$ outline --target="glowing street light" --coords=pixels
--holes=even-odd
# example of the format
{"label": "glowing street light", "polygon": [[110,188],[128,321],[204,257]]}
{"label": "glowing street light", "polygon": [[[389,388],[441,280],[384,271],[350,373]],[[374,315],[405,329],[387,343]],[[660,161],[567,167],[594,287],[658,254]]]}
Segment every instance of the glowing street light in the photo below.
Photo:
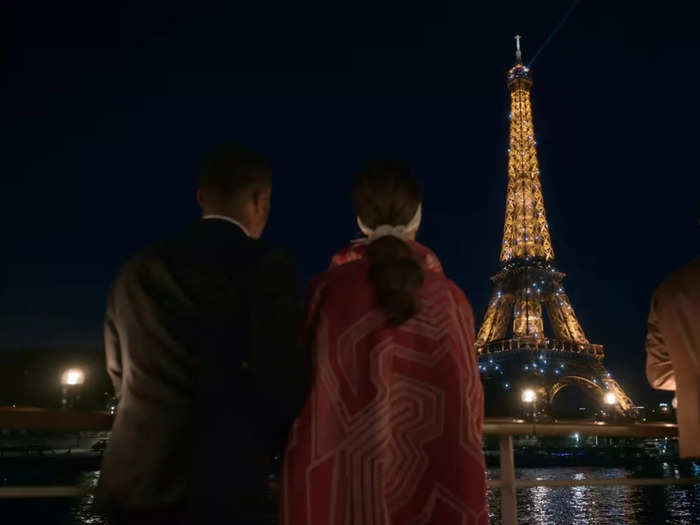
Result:
{"label": "glowing street light", "polygon": [[82,385],[84,382],[84,373],[82,370],[75,368],[66,370],[62,375],[61,382],[62,385],[73,386]]}
{"label": "glowing street light", "polygon": [[532,389],[526,389],[522,391],[521,400],[525,403],[533,403],[536,399],[536,392]]}
{"label": "glowing street light", "polygon": [[525,406],[524,415],[525,417],[530,416],[535,419],[537,415],[537,395],[535,390],[531,388],[527,388],[522,391],[521,396],[521,400]]}
{"label": "glowing street light", "polygon": [[80,368],[72,368],[65,370],[61,376],[62,394],[62,408],[74,408],[79,398],[79,391],[85,380],[85,373]]}
{"label": "glowing street light", "polygon": [[607,405],[615,405],[617,402],[617,398],[615,394],[611,392],[607,392],[604,397],[604,400]]}

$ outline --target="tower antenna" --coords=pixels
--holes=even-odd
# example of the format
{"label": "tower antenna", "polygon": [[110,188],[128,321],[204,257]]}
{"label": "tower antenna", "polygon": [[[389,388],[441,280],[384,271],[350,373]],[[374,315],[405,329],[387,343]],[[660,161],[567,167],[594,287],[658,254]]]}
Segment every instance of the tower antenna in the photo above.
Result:
{"label": "tower antenna", "polygon": [[517,35],[515,36],[516,42],[516,59],[518,64],[522,64],[522,57],[520,44],[520,40],[522,37],[521,35]]}

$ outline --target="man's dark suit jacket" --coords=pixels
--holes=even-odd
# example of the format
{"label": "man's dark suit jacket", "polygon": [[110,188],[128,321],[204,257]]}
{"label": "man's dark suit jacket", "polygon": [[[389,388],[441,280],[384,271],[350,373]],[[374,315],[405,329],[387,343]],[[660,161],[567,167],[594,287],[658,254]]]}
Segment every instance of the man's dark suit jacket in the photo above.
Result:
{"label": "man's dark suit jacket", "polygon": [[297,272],[292,260],[283,252],[262,241],[249,238],[236,225],[221,219],[207,219],[183,236],[159,244],[127,262],[114,284],[107,305],[105,332],[107,367],[120,401],[108,447],[104,456],[96,500],[97,510],[194,508],[197,515],[207,510],[213,515],[233,512],[242,517],[247,509],[254,513],[262,496],[264,477],[274,469],[270,462],[273,455],[282,455],[285,436],[304,395],[306,363],[299,359]]}

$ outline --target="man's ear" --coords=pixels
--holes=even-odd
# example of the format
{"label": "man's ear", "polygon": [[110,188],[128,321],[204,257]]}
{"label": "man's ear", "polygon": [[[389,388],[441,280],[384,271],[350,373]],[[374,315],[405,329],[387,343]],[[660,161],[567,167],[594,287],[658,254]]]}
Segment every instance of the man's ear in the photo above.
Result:
{"label": "man's ear", "polygon": [[202,194],[201,189],[198,188],[196,193],[196,197],[198,205],[202,208],[204,207]]}
{"label": "man's ear", "polygon": [[269,198],[271,192],[271,188],[264,186],[255,186],[251,191],[251,196],[253,204],[256,210],[260,210],[266,208],[266,203]]}

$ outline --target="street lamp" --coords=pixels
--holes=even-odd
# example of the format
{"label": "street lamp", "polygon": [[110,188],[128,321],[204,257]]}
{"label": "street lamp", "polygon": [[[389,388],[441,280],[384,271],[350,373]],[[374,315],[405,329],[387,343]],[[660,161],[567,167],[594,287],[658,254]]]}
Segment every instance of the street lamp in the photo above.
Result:
{"label": "street lamp", "polygon": [[[70,368],[65,370],[61,376],[62,394],[62,408],[75,408],[80,396],[80,390],[85,380],[85,374],[83,370],[79,368]],[[76,443],[75,448],[78,448],[80,444],[80,433],[79,430],[76,434]]]}
{"label": "street lamp", "polygon": [[[535,390],[530,388],[527,388],[522,391],[521,395],[521,399],[523,403],[527,406],[528,405],[532,405],[532,417],[535,418],[536,416],[536,400],[537,396]],[[527,415],[527,408],[524,414]]]}
{"label": "street lamp", "polygon": [[532,389],[525,389],[522,391],[521,400],[525,403],[531,403],[535,402],[536,398],[536,392]]}
{"label": "street lamp", "polygon": [[617,397],[612,391],[609,391],[604,394],[603,398],[604,402],[609,408],[608,414],[606,414],[609,419],[613,423],[617,421],[617,411],[615,410],[615,406],[618,402]]}
{"label": "street lamp", "polygon": [[64,371],[61,377],[62,393],[62,408],[74,408],[77,400],[79,399],[79,391],[84,382],[85,376],[83,370],[76,368],[71,368]]}

